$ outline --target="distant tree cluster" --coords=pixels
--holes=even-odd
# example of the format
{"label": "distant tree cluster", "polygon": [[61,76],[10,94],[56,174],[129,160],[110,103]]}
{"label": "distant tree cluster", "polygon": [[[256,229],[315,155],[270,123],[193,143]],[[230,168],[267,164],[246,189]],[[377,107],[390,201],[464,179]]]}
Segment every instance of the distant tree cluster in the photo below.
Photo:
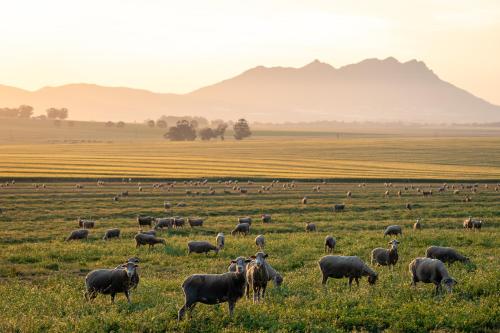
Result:
{"label": "distant tree cluster", "polygon": [[11,118],[31,118],[33,114],[33,107],[28,105],[22,105],[17,108],[0,108],[0,117]]}
{"label": "distant tree cluster", "polygon": [[224,135],[226,130],[228,126],[227,124],[222,122],[218,124],[216,128],[212,128],[208,127],[199,130],[199,135],[201,139],[202,140],[207,141],[213,138],[215,139],[216,138],[220,137],[221,140],[224,140]]}
{"label": "distant tree cluster", "polygon": [[66,108],[59,108],[61,109],[55,108],[50,108],[46,110],[47,118],[57,120],[63,120],[67,118],[68,118],[68,109]]}
{"label": "distant tree cluster", "polygon": [[194,141],[197,136],[196,132],[197,124],[194,120],[189,121],[187,120],[178,120],[176,125],[169,128],[168,132],[164,134],[164,137],[172,141]]}
{"label": "distant tree cluster", "polygon": [[252,133],[251,134],[250,128],[248,122],[244,119],[240,119],[233,125],[234,136],[236,140],[241,140],[247,137],[250,137]]}

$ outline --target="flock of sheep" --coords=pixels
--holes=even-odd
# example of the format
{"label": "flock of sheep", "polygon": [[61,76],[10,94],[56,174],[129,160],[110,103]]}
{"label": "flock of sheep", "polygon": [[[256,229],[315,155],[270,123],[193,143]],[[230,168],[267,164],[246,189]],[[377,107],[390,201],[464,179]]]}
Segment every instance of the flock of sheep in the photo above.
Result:
{"label": "flock of sheep", "polygon": [[[265,260],[268,256],[264,251],[266,241],[264,235],[259,235],[254,239],[259,252],[252,256],[240,256],[231,261],[227,273],[217,274],[195,274],[186,278],[182,285],[186,303],[179,309],[178,320],[184,318],[186,311],[191,312],[197,303],[211,304],[228,303],[231,316],[237,301],[245,295],[249,297],[253,292],[253,301],[258,302],[264,299],[268,282],[272,281],[277,288],[283,283],[283,277]],[[418,282],[434,283],[436,295],[442,288],[442,284],[450,293],[457,281],[450,276],[444,263],[452,263],[456,261],[468,263],[469,259],[453,248],[433,246],[426,249],[425,257],[414,258],[409,265],[413,286]],[[135,257],[113,269],[100,269],[90,272],[86,278],[86,299],[93,299],[99,293],[110,295],[113,302],[116,293],[124,293],[130,303],[129,292],[137,286],[139,279],[136,269],[140,260]],[[345,256],[328,254],[319,260],[319,266],[322,276],[322,284],[326,286],[328,278],[347,278],[350,289],[353,281],[359,286],[359,279],[366,276],[369,284],[375,284],[379,275],[357,256]],[[137,216],[137,222],[140,230],[135,236],[136,247],[144,245],[152,247],[156,244],[166,244],[165,239],[156,237],[157,230],[183,227],[186,223],[183,217],[154,218],[149,216]],[[398,250],[399,240],[391,239],[388,248],[376,248],[371,251],[371,265],[393,266],[399,261]],[[224,249],[225,235],[220,231],[215,238],[215,245],[205,241],[188,241],[188,255],[192,253],[208,253],[213,250],[215,254]],[[95,221],[78,219],[80,229],[73,231],[66,240],[84,239],[88,237],[89,232],[95,225]],[[249,234],[252,223],[252,217],[240,217],[235,228],[230,232],[232,236]],[[463,222],[463,229],[481,229],[482,221],[470,217]],[[329,234],[324,240],[325,253],[332,253],[337,245],[336,239]],[[402,236],[403,231],[400,225],[390,225],[384,231],[384,236]],[[103,237],[104,240],[120,237],[120,229],[114,228],[106,231]],[[203,226],[203,218],[187,218],[188,223],[192,228]],[[317,230],[315,223],[307,223],[305,229],[308,233]],[[345,204],[337,204],[333,206],[333,212],[342,212],[345,208]],[[268,214],[264,214],[260,217],[263,223],[271,223],[272,217]],[[413,226],[414,231],[422,228],[421,220],[417,220]],[[295,187],[295,183],[287,183],[283,188]],[[305,197],[300,201],[303,205],[307,204],[309,198]],[[424,196],[432,195],[432,190],[422,192]],[[320,186],[315,186],[312,191],[320,191]],[[164,206],[167,210],[171,205],[166,202]],[[143,231],[144,226],[152,228],[151,230]],[[437,191],[442,192],[442,188],[448,188],[446,184]],[[352,197],[350,190],[346,197]],[[389,189],[383,195],[389,195]],[[393,184],[386,184],[387,188]]]}

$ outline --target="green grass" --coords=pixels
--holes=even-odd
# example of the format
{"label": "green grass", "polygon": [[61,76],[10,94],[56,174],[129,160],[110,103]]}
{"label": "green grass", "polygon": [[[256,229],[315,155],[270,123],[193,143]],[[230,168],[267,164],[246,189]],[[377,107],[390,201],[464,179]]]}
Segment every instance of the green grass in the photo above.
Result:
{"label": "green grass", "polygon": [[[5,210],[0,216],[0,306],[1,312],[0,331],[107,332],[167,331],[212,332],[268,332],[397,331],[413,332],[442,331],[494,332],[500,330],[500,258],[500,193],[482,185],[469,203],[462,203],[463,192],[454,196],[451,190],[425,199],[415,191],[403,191],[403,197],[383,198],[384,184],[372,183],[361,189],[356,184],[334,183],[323,185],[320,193],[312,193],[313,183],[299,183],[295,190],[284,190],[278,185],[270,193],[256,194],[261,182],[249,187],[249,195],[222,194],[223,185],[210,183],[217,191],[216,195],[185,196],[186,185],[179,184],[172,191],[153,189],[151,183],[142,183],[143,191],[139,193],[137,184],[108,183],[98,188],[94,182],[83,183],[85,188],[78,192],[70,182],[48,183],[46,189],[35,190],[31,182],[0,188],[0,207]],[[176,323],[176,314],[183,301],[181,282],[192,273],[220,273],[226,271],[229,261],[239,255],[255,254],[254,236],[261,233],[266,236],[268,260],[285,277],[283,287],[278,290],[271,286],[265,303],[254,305],[245,299],[238,301],[233,319],[228,316],[227,305],[215,306],[197,305],[191,321]],[[323,255],[323,239],[329,233],[337,238],[336,254],[357,255],[367,262],[372,248],[386,246],[389,239],[383,237],[383,228],[390,224],[401,224],[405,233],[400,239],[400,261],[393,271],[387,268],[375,268],[381,278],[373,288],[363,279],[359,288],[348,289],[346,280],[329,280],[327,291],[323,291],[317,262]],[[447,267],[450,273],[459,282],[453,294],[433,296],[433,286],[421,284],[415,289],[410,288],[409,261],[418,256],[422,256],[429,245],[453,246],[471,258],[475,266],[456,264]],[[115,266],[130,256],[140,256],[141,282],[129,306],[121,294],[113,306],[108,297],[100,295],[93,303],[87,303],[83,298],[85,276],[91,269]],[[138,214],[164,215],[163,200],[188,203],[186,208],[174,208],[173,215],[206,217],[206,224],[203,228],[165,231],[160,235],[168,240],[165,248],[159,246],[151,251],[145,248],[136,249],[132,238],[138,229],[134,217]],[[226,248],[218,256],[186,255],[187,240],[214,240],[218,231],[226,232]],[[273,223],[264,225],[256,220],[248,237],[233,237],[228,234],[239,216],[249,215],[257,219],[262,212],[273,214]],[[89,241],[67,243],[62,240],[77,226],[77,216],[96,218],[98,227],[91,230]],[[486,222],[480,232],[462,231],[461,222],[468,216],[482,218]],[[122,239],[106,242],[101,240],[105,230],[112,227],[122,228]],[[318,225],[318,233],[304,233],[304,223],[312,220]],[[417,217],[423,218],[423,231],[413,232],[410,227]],[[331,205],[346,202],[347,210],[342,213],[332,213]],[[130,196],[114,203],[111,197],[124,190],[130,190]],[[306,207],[299,203],[304,194],[311,199]],[[417,208],[408,212],[403,206],[410,201]],[[353,198],[345,199],[345,192],[353,191]],[[392,193],[402,188],[403,184],[395,184]],[[207,192],[207,186],[191,190]],[[424,189],[429,184],[417,184]]]}

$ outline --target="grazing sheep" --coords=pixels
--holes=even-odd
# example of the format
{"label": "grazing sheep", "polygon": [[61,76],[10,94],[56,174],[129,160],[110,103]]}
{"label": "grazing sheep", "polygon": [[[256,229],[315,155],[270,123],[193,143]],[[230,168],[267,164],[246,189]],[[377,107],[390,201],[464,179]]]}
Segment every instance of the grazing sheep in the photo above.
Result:
{"label": "grazing sheep", "polygon": [[184,227],[185,223],[185,222],[184,218],[176,217],[175,217],[173,221],[173,226],[177,228],[181,228]]}
{"label": "grazing sheep", "polygon": [[197,274],[189,276],[182,284],[182,288],[185,295],[185,304],[178,310],[178,321],[182,320],[187,309],[191,313],[196,303],[200,302],[204,304],[216,304],[228,302],[230,316],[232,318],[236,302],[244,295],[246,283],[245,265],[252,260],[239,257],[230,262],[236,264],[236,272],[229,272],[221,274]]}
{"label": "grazing sheep", "polygon": [[422,195],[425,197],[428,196],[432,196],[433,192],[434,191],[431,190],[427,191],[422,191]]}
{"label": "grazing sheep", "polygon": [[388,235],[393,235],[397,236],[399,233],[402,237],[402,230],[401,226],[397,225],[391,225],[387,227],[384,232],[384,237]]}
{"label": "grazing sheep", "polygon": [[417,219],[415,223],[413,225],[413,229],[416,230],[421,230],[422,228],[421,220],[419,219]]}
{"label": "grazing sheep", "polygon": [[[132,276],[130,278],[130,286],[129,290],[136,289],[138,285],[140,280],[138,272],[137,273],[137,269]],[[126,268],[128,263],[133,263],[138,264],[140,261],[138,257],[131,257],[133,258],[129,258],[126,263],[120,265],[115,268],[116,269],[122,268]]]}
{"label": "grazing sheep", "polygon": [[156,221],[154,228],[155,230],[162,229],[166,228],[169,229],[173,227],[173,219],[171,218],[158,218],[154,220]]}
{"label": "grazing sheep", "polygon": [[330,235],[327,235],[325,238],[324,245],[325,249],[325,253],[332,253],[334,250],[336,243],[336,239]]}
{"label": "grazing sheep", "polygon": [[128,191],[125,191],[121,192],[120,196],[124,197],[128,197],[129,196],[129,192]]}
{"label": "grazing sheep", "polygon": [[269,276],[266,267],[265,262],[268,255],[262,252],[258,252],[256,255],[251,257],[253,260],[247,265],[246,278],[247,276],[246,295],[248,299],[250,295],[250,288],[253,292],[253,303],[260,302],[261,296],[264,300],[267,286],[267,282],[269,281]]}
{"label": "grazing sheep", "polygon": [[368,276],[368,283],[374,285],[378,277],[377,273],[369,267],[357,256],[342,256],[328,255],[321,258],[319,262],[319,266],[322,273],[322,285],[325,286],[328,278],[333,278],[337,279],[344,278],[349,278],[349,289],[351,287],[353,279],[359,287],[359,279],[363,276]]}
{"label": "grazing sheep", "polygon": [[431,246],[426,249],[426,258],[438,259],[445,263],[452,263],[458,261],[464,263],[469,263],[470,259],[458,253],[455,249],[449,247]]}
{"label": "grazing sheep", "polygon": [[348,191],[346,196],[348,197],[346,198],[351,198],[352,196],[352,192],[350,191]]}
{"label": "grazing sheep", "polygon": [[95,221],[82,219],[79,218],[78,220],[78,224],[80,228],[86,229],[90,229],[95,227]]}
{"label": "grazing sheep", "polygon": [[255,243],[257,247],[259,247],[260,250],[263,250],[265,246],[265,237],[262,235],[258,235],[255,239]]}
{"label": "grazing sheep", "polygon": [[137,248],[142,245],[149,245],[150,249],[154,247],[155,244],[159,244],[160,243],[165,245],[166,243],[164,239],[158,238],[157,238],[153,235],[142,233],[138,233],[134,237],[136,241],[136,248]]}
{"label": "grazing sheep", "polygon": [[139,225],[139,226],[143,226],[147,225],[151,227],[153,223],[154,219],[153,217],[149,216],[139,216],[141,215],[137,216],[137,221]]}
{"label": "grazing sheep", "polygon": [[387,189],[384,194],[385,197],[389,197],[390,193],[389,189],[388,191]]}
{"label": "grazing sheep", "polygon": [[131,279],[136,273],[137,264],[133,262],[128,262],[125,268],[111,269],[100,269],[91,271],[86,277],[85,283],[86,287],[85,298],[88,300],[92,300],[96,297],[98,293],[111,295],[111,301],[114,303],[115,294],[123,292],[127,299],[128,303],[130,303],[130,298],[129,291],[132,284]]}
{"label": "grazing sheep", "polygon": [[103,240],[108,240],[112,238],[119,238],[120,236],[120,229],[116,228],[112,228],[114,229],[110,229],[106,230],[105,234],[104,235]]}
{"label": "grazing sheep", "polygon": [[238,218],[238,223],[246,223],[250,225],[252,224],[252,218],[250,217],[242,217]]}
{"label": "grazing sheep", "polygon": [[308,198],[307,197],[303,197],[302,201],[300,202],[304,205],[306,205],[308,201]]}
{"label": "grazing sheep", "polygon": [[448,291],[448,292],[452,292],[453,285],[457,284],[457,281],[451,277],[449,275],[445,266],[443,262],[437,259],[419,257],[413,260],[409,265],[409,270],[412,275],[412,286],[415,287],[417,282],[430,283],[434,283],[436,286],[435,294],[436,292],[436,296],[442,288],[441,283],[443,283]]}
{"label": "grazing sheep", "polygon": [[317,231],[316,230],[316,225],[313,223],[306,223],[305,230],[307,232]]}
{"label": "grazing sheep", "polygon": [[187,205],[187,204],[183,202],[180,202],[175,206],[180,207],[186,207]]}
{"label": "grazing sheep", "polygon": [[265,260],[265,264],[268,275],[268,281],[273,281],[274,286],[277,288],[279,288],[283,282],[283,277],[266,261]]}
{"label": "grazing sheep", "polygon": [[74,240],[87,239],[89,234],[89,230],[87,229],[79,229],[71,232],[69,236],[66,239],[66,241]]}
{"label": "grazing sheep", "polygon": [[473,219],[470,216],[468,219],[464,220],[463,224],[463,228],[468,229],[481,229],[482,225],[482,221]]}
{"label": "grazing sheep", "polygon": [[204,220],[200,218],[188,218],[188,222],[191,228],[195,227],[196,226],[203,226],[203,224]]}
{"label": "grazing sheep", "polygon": [[345,209],[345,205],[343,204],[335,204],[334,207],[334,211],[336,212],[340,212],[344,210]]}
{"label": "grazing sheep", "polygon": [[119,197],[118,196],[114,196],[113,199],[113,201],[117,202],[118,200],[119,202]]}
{"label": "grazing sheep", "polygon": [[261,217],[263,223],[267,223],[271,222],[272,218],[270,214],[262,214]]}
{"label": "grazing sheep", "polygon": [[412,210],[413,207],[412,206],[410,203],[406,203],[406,206],[405,206],[407,210]]}
{"label": "grazing sheep", "polygon": [[188,242],[188,255],[192,253],[205,253],[207,256],[209,251],[214,251],[216,255],[218,254],[219,250],[220,250],[218,246],[215,246],[206,241],[192,241]]}
{"label": "grazing sheep", "polygon": [[223,233],[221,232],[219,232],[216,237],[216,244],[219,249],[223,249],[225,244],[225,237]]}
{"label": "grazing sheep", "polygon": [[382,266],[388,266],[393,267],[397,263],[398,259],[398,254],[397,249],[400,242],[396,240],[392,240],[389,244],[391,245],[389,249],[380,248],[376,248],[372,250],[371,255],[371,263],[372,265],[376,264]]}
{"label": "grazing sheep", "polygon": [[164,204],[164,209],[169,210],[167,209],[171,209],[172,206],[170,202],[165,201]]}
{"label": "grazing sheep", "polygon": [[231,231],[231,235],[233,236],[237,234],[236,233],[242,234],[245,236],[249,233],[250,227],[251,226],[247,223],[240,223],[236,225],[236,227]]}

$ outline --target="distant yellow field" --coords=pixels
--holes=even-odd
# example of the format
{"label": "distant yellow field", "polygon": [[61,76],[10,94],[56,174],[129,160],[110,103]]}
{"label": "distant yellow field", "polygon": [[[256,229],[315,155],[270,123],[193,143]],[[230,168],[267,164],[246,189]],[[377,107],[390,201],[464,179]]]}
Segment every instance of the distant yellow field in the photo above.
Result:
{"label": "distant yellow field", "polygon": [[491,137],[479,138],[358,138],[350,139],[294,137],[253,138],[243,142],[227,141],[177,143],[160,140],[150,141],[125,141],[110,143],[46,144],[26,145],[22,144],[0,145],[0,177],[140,177],[163,178],[212,177],[276,177],[299,178],[358,178],[363,179],[386,178],[453,179],[483,179],[500,180],[500,138]]}

